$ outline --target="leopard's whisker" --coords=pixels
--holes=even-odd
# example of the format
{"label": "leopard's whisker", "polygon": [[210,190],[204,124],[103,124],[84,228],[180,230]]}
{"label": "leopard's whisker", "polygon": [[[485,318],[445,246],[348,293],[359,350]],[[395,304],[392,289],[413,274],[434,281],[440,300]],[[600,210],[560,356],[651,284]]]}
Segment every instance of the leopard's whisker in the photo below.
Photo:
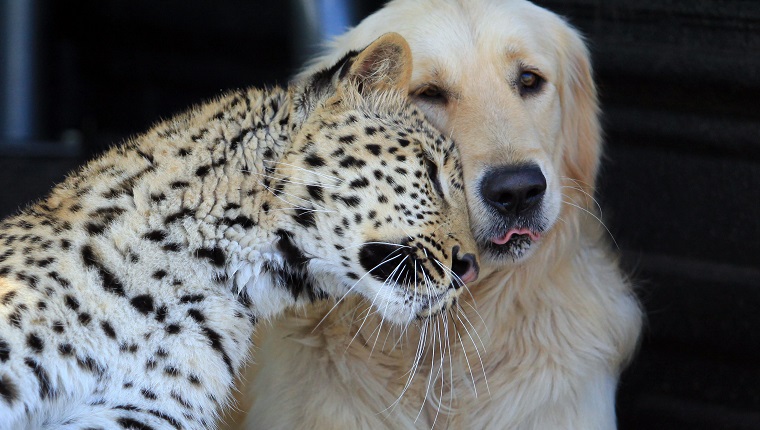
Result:
{"label": "leopard's whisker", "polygon": [[307,169],[301,166],[299,166],[289,163],[284,162],[277,160],[263,160],[263,162],[267,162],[272,163],[283,165],[297,169],[305,172],[314,174],[314,175],[329,179],[335,180],[339,183],[344,182],[341,178],[334,176],[322,173],[316,171],[311,169]]}
{"label": "leopard's whisker", "polygon": [[464,312],[460,312],[462,313],[457,313],[457,317],[462,324],[462,326],[471,342],[472,343],[479,360],[485,383],[487,392],[490,397],[491,393],[486,373],[486,369],[480,352],[478,347],[472,335],[462,319],[461,316],[464,316]]}
{"label": "leopard's whisker", "polygon": [[[383,282],[375,295],[372,300],[370,305],[373,309],[375,306],[375,301],[386,286],[390,285],[391,279],[394,275],[402,266],[404,262],[409,256],[405,256],[396,266],[388,277],[385,282]],[[347,349],[360,333],[370,314],[369,312],[368,312],[361,324],[356,333],[349,343],[346,348]],[[378,266],[369,271],[368,273],[378,267]]]}
{"label": "leopard's whisker", "polygon": [[268,174],[257,172],[251,172],[251,174],[261,177],[271,179],[278,182],[282,182],[296,185],[311,186],[315,186],[320,188],[331,189],[338,189],[341,187],[338,185],[330,185],[324,184],[320,182],[309,182],[291,179],[290,177],[284,176],[280,176]]}
{"label": "leopard's whisker", "polygon": [[[322,318],[318,324],[313,328],[312,333],[318,328],[321,324],[337,307],[351,292],[362,279],[369,275],[371,271],[379,267],[389,261],[392,260],[387,258],[381,262],[370,270],[365,272],[365,274],[360,277],[341,297]],[[399,254],[395,256],[392,258],[394,259],[402,256]]]}
{"label": "leopard's whisker", "polygon": [[[471,365],[465,347],[462,348],[464,358],[471,378],[475,397],[478,397],[477,387],[474,375],[474,372]],[[456,333],[459,343],[459,344],[463,346],[463,340],[460,333],[457,328]],[[456,316],[453,313],[452,316]]]}

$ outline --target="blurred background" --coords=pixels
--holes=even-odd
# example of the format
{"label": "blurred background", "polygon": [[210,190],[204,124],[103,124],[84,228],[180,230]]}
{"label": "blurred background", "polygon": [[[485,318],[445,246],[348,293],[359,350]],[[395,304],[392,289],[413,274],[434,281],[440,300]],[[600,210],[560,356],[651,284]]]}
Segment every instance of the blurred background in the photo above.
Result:
{"label": "blurred background", "polygon": [[[620,429],[760,429],[760,2],[745,0],[539,0],[539,4],[565,16],[589,38],[602,102],[607,149],[598,191],[607,224],[615,238],[647,312],[647,326],[639,354],[622,379],[618,402]],[[324,37],[339,33],[383,4],[378,0],[262,1],[230,0],[0,0],[0,217],[41,196],[69,170],[106,148],[193,104],[229,89],[251,85],[284,84]]]}

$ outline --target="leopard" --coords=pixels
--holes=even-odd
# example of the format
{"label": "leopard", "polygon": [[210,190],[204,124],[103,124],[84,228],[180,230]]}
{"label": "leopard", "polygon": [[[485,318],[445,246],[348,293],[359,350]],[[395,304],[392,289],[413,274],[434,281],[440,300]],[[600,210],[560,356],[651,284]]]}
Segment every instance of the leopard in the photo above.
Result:
{"label": "leopard", "polygon": [[324,300],[339,302],[348,295],[363,297],[388,322],[403,327],[453,309],[464,286],[478,277],[478,257],[467,214],[460,160],[453,142],[430,125],[405,94],[411,72],[411,51],[401,35],[390,33],[307,78],[284,87],[248,88],[229,92],[167,120],[96,157],[53,188],[47,196],[0,222],[0,429],[213,429],[231,404],[231,388],[242,366],[251,358],[250,345],[256,327],[286,311]]}

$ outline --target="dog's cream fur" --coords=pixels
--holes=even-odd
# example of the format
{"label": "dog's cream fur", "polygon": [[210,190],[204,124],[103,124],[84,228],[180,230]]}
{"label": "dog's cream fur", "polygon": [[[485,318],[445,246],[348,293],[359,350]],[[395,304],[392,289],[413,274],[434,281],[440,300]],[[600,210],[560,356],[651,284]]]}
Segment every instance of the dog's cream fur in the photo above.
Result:
{"label": "dog's cream fur", "polygon": [[[245,429],[353,429],[408,428],[584,430],[616,428],[614,402],[617,378],[635,349],[641,325],[641,312],[630,286],[618,268],[592,198],[601,147],[596,95],[586,48],[577,33],[556,15],[522,0],[394,0],[335,42],[329,52],[314,63],[310,70],[332,63],[347,51],[364,47],[381,34],[392,30],[403,35],[412,47],[414,65],[410,93],[421,94],[432,84],[447,96],[445,103],[418,96],[419,105],[439,128],[451,134],[461,149],[473,230],[481,237],[492,221],[477,191],[484,172],[492,167],[529,161],[539,164],[549,184],[543,207],[551,226],[525,257],[509,262],[483,254],[481,281],[470,287],[473,298],[464,301],[460,315],[427,330],[421,360],[415,360],[421,327],[401,332],[364,313],[366,303],[342,303],[321,322],[333,305],[319,305],[304,315],[293,315],[275,324],[259,341],[258,366],[250,370],[241,409],[249,411]],[[514,85],[523,70],[535,71],[546,80],[542,91],[524,98]],[[405,388],[411,368],[415,371],[410,385]]]}

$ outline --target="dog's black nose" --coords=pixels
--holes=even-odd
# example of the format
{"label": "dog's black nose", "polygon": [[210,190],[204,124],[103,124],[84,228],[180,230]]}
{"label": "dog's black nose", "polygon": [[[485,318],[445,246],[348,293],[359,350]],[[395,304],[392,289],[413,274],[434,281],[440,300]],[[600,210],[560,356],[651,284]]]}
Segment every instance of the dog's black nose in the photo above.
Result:
{"label": "dog's black nose", "polygon": [[481,193],[486,202],[504,215],[519,215],[532,208],[541,201],[546,189],[546,179],[538,166],[534,165],[525,165],[523,166],[511,166],[501,167],[488,173],[484,179],[481,188]]}

